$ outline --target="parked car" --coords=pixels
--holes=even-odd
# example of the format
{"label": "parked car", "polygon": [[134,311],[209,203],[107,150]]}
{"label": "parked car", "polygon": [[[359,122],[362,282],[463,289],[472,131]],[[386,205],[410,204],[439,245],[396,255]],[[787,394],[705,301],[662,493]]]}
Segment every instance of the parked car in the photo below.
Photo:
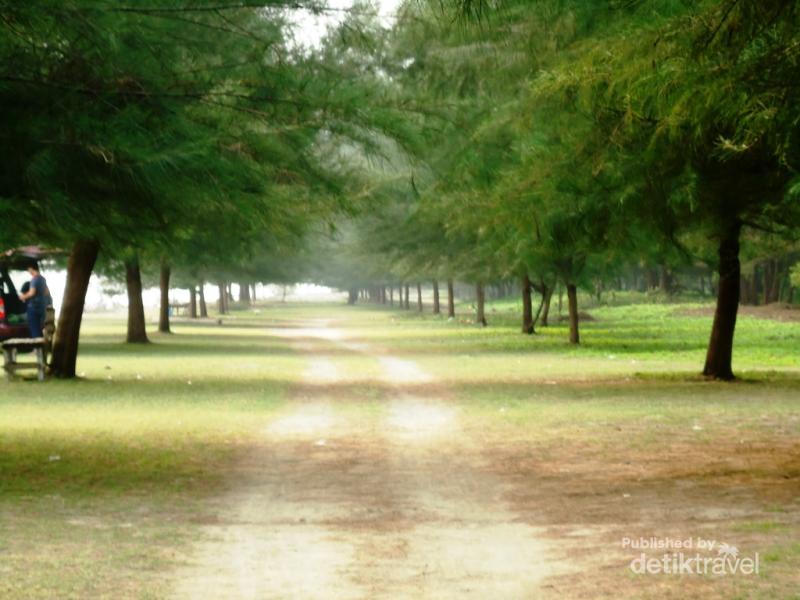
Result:
{"label": "parked car", "polygon": [[3,264],[0,268],[0,278],[2,278],[2,298],[0,298],[0,342],[13,338],[29,337],[29,331],[26,319],[25,310],[25,303],[19,300],[17,291],[9,274],[9,268]]}
{"label": "parked car", "polygon": [[31,264],[41,260],[56,255],[58,251],[44,250],[38,247],[25,247],[8,250],[0,255],[0,289],[2,293],[0,297],[0,342],[14,338],[25,338],[30,337],[30,332],[27,324],[25,303],[19,299],[18,292],[10,276],[11,271],[26,271]]}

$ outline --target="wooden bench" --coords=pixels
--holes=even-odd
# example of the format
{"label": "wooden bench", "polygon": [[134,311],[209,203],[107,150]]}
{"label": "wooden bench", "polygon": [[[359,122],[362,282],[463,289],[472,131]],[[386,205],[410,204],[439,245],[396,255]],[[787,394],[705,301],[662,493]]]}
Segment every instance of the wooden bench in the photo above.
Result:
{"label": "wooden bench", "polygon": [[[45,310],[44,337],[36,338],[15,338],[4,341],[2,347],[4,358],[4,369],[8,380],[12,381],[18,370],[31,369],[37,369],[37,378],[40,382],[45,380],[48,356],[51,350],[55,332],[55,313],[53,307],[49,306]],[[21,363],[17,361],[19,351],[32,352],[35,358],[35,362],[25,362]]]}
{"label": "wooden bench", "polygon": [[[29,369],[37,369],[37,379],[44,382],[46,370],[47,343],[44,337],[38,338],[15,338],[7,340],[2,343],[2,347],[4,356],[4,369],[8,380],[11,381],[18,370]],[[17,362],[18,351],[29,352],[33,352],[35,358],[35,362]]]}

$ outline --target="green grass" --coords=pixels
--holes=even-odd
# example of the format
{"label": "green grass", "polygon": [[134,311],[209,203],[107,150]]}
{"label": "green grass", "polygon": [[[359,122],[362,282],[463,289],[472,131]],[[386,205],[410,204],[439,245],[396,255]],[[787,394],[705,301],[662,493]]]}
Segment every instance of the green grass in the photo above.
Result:
{"label": "green grass", "polygon": [[[363,336],[378,342],[390,343],[395,350],[417,356],[438,375],[446,378],[483,380],[486,375],[502,380],[582,379],[591,380],[656,373],[660,376],[694,376],[701,372],[712,321],[709,316],[686,316],[692,309],[711,308],[710,304],[633,304],[589,308],[593,321],[581,322],[582,343],[578,348],[568,345],[568,323],[558,321],[557,307],[551,308],[551,326],[539,328],[536,336],[519,335],[521,309],[516,302],[505,300],[488,304],[489,327],[485,329],[469,325],[469,306],[459,306],[458,322],[454,323],[432,315],[420,316],[416,311],[391,313],[392,328],[370,326],[375,322],[374,309],[365,309]],[[744,316],[738,320],[733,368],[744,378],[773,377],[776,371],[792,375],[800,373],[800,322],[781,322]]]}
{"label": "green grass", "polygon": [[[520,444],[554,461],[565,460],[558,448],[588,448],[608,464],[618,464],[626,452],[653,457],[662,449],[685,447],[708,449],[736,444],[788,448],[800,438],[800,324],[741,318],[736,332],[735,367],[743,379],[730,385],[699,379],[711,318],[686,315],[696,304],[624,304],[589,308],[594,320],[582,324],[582,346],[567,345],[567,325],[556,321],[533,337],[519,334],[515,302],[490,304],[488,329],[471,326],[466,305],[455,322],[417,313],[362,306],[316,305],[273,305],[202,323],[175,323],[173,336],[152,334],[152,345],[126,346],[122,316],[87,316],[82,337],[77,381],[1,383],[0,440],[0,596],[10,598],[163,597],[169,589],[169,577],[196,538],[211,501],[231,484],[227,475],[245,451],[263,441],[263,428],[284,409],[308,362],[286,339],[267,335],[265,327],[290,327],[307,318],[329,318],[334,326],[380,350],[412,360],[442,381],[441,388],[477,436],[493,430],[502,444]],[[347,381],[341,385],[343,415],[366,416],[382,411],[385,389],[377,380],[380,370],[376,358],[328,341],[319,343]],[[783,498],[763,498],[763,516],[729,523],[732,533],[757,536],[769,549],[774,580],[784,586],[798,559],[797,548],[785,539],[798,529],[785,521],[797,508]]]}
{"label": "green grass", "polygon": [[154,344],[134,347],[121,343],[122,320],[89,316],[84,327],[79,365],[83,378],[75,381],[19,382],[4,386],[0,433],[0,564],[15,575],[0,582],[2,597],[161,597],[165,592],[167,574],[181,559],[181,551],[196,535],[192,522],[203,516],[204,500],[224,489],[226,470],[258,436],[267,418],[282,406],[289,381],[303,365],[284,343],[263,335],[263,324],[241,322],[223,327],[177,325],[175,336],[153,336]]}

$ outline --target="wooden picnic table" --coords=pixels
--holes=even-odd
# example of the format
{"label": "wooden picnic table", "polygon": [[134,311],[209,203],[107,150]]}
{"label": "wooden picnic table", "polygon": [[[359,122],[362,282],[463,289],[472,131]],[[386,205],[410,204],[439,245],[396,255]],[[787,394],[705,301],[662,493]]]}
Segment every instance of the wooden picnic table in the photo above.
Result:
{"label": "wooden picnic table", "polygon": [[[44,382],[46,371],[47,347],[47,341],[42,337],[38,338],[14,338],[7,340],[2,343],[2,347],[4,356],[4,369],[8,380],[11,381],[19,370],[30,369],[37,369],[37,379]],[[18,356],[20,352],[25,353],[32,352],[35,358],[35,362],[31,361],[25,362],[18,362]]]}
{"label": "wooden picnic table", "polygon": [[[3,341],[2,346],[4,361],[4,368],[7,378],[10,382],[19,370],[32,369],[37,369],[37,378],[40,382],[45,380],[48,356],[52,348],[55,331],[55,312],[52,306],[48,306],[45,311],[44,332],[44,337],[34,338],[14,338]],[[32,353],[36,361],[19,362],[17,357],[21,354]]]}

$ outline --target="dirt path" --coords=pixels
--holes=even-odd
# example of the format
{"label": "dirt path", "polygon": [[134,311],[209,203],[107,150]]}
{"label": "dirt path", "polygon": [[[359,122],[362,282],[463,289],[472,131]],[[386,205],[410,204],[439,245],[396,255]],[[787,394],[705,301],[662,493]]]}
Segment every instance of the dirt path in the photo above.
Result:
{"label": "dirt path", "polygon": [[302,392],[296,392],[291,409],[267,425],[263,443],[240,469],[239,485],[218,503],[218,521],[206,527],[207,540],[197,547],[192,563],[179,576],[174,596],[180,598],[364,599],[369,598],[528,598],[540,596],[542,580],[559,569],[539,529],[521,523],[501,498],[507,488],[475,463],[474,439],[466,435],[460,423],[458,405],[451,399],[421,395],[419,390],[434,380],[414,362],[387,355],[376,356],[386,391],[377,411],[340,411],[342,378],[335,355],[325,356],[325,348],[370,353],[369,345],[346,338],[342,331],[318,322],[304,328],[269,332],[291,338],[294,346],[309,356]]}

